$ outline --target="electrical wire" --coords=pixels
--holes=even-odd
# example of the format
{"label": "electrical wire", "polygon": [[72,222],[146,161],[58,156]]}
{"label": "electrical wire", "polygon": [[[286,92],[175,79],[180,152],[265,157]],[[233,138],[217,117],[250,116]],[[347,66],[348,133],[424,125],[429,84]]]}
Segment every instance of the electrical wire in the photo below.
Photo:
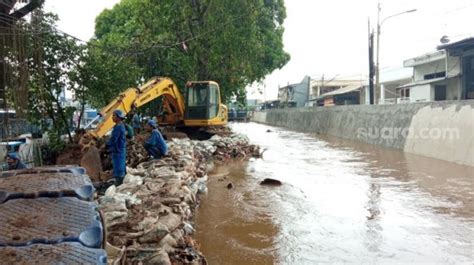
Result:
{"label": "electrical wire", "polygon": [[[137,51],[122,51],[119,57],[121,56],[130,57],[144,54],[148,52],[152,49],[158,48],[163,49],[168,49],[183,45],[183,43],[188,43],[217,32],[224,29],[228,25],[241,19],[241,16],[247,16],[254,12],[259,10],[265,8],[265,6],[259,6],[261,7],[256,7],[249,10],[248,14],[243,13],[239,16],[234,17],[225,23],[222,23],[218,26],[210,29],[197,35],[191,37],[186,39],[169,44],[159,43],[155,43],[149,46]],[[36,35],[40,35],[43,33],[58,32],[75,40],[94,47],[106,52],[117,55],[117,49],[112,48],[108,48],[88,41],[83,40],[73,35],[61,30],[54,26],[52,26],[53,30],[49,31],[30,33],[25,32],[24,34]],[[0,13],[0,20],[7,22],[13,22],[17,21],[15,18],[7,14]],[[0,33],[0,35],[18,35],[24,33]]]}
{"label": "electrical wire", "polygon": [[463,6],[458,7],[444,12],[443,14],[446,15],[458,12],[465,9],[469,8],[474,7],[474,3],[472,4],[471,4]]}

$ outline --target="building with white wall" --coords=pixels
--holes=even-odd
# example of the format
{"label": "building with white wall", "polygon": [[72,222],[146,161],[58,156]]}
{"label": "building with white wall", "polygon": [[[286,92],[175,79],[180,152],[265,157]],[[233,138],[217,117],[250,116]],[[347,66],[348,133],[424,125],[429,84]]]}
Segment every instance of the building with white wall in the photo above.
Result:
{"label": "building with white wall", "polygon": [[283,87],[279,87],[278,94],[278,99],[280,102],[280,106],[295,107],[304,107],[308,100],[310,87],[310,82],[311,78],[306,75],[300,83],[288,85]]}
{"label": "building with white wall", "polygon": [[474,99],[474,37],[470,37],[459,41],[442,45],[437,48],[446,50],[449,57],[457,58],[459,60],[461,75],[461,92],[460,99]]}
{"label": "building with white wall", "polygon": [[324,77],[320,78],[322,79],[311,79],[311,82],[310,87],[311,85],[310,94],[310,99],[308,100],[313,100],[319,97],[324,94],[352,85],[359,84],[364,80],[362,79],[357,79],[359,80],[351,79],[339,79],[335,78],[331,79],[324,79]]}
{"label": "building with white wall", "polygon": [[380,96],[379,104],[397,104],[399,100],[400,96],[398,89],[398,87],[403,86],[412,82],[413,80],[413,69],[400,66],[398,67],[392,67],[384,69],[381,69],[380,76],[381,91]]}
{"label": "building with white wall", "polygon": [[[336,95],[346,94],[352,92],[356,90],[360,92],[362,86],[361,85],[365,80],[361,79],[357,80],[353,79],[341,79],[333,78],[328,80],[323,77],[320,79],[312,79],[310,86],[310,92],[309,99],[306,105],[309,106],[322,106],[335,105],[335,102],[330,101],[331,98]],[[350,100],[351,104],[364,104],[366,100],[357,100],[357,103],[354,102],[355,95],[352,95]],[[358,97],[363,94],[358,94]]]}
{"label": "building with white wall", "polygon": [[458,57],[449,56],[445,50],[438,51],[426,54],[404,61],[404,67],[413,67],[413,82],[397,87],[399,98],[397,103],[420,102],[430,101],[457,100],[461,98],[461,65]]}

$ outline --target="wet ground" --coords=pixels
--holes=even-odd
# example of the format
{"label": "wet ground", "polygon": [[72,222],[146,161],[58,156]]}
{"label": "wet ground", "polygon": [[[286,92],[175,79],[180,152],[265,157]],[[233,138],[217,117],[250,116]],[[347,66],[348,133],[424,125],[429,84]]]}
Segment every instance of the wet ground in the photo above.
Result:
{"label": "wet ground", "polygon": [[[409,154],[394,150],[319,135],[305,134],[253,123],[232,124],[234,130],[248,135],[252,143],[260,145],[265,151],[264,158],[240,163],[231,163],[216,166],[209,178],[209,194],[202,197],[202,203],[196,219],[197,229],[196,237],[209,264],[305,264],[350,262],[355,263],[429,263],[448,264],[459,263],[474,264],[474,168]],[[283,181],[283,187],[263,187],[258,182],[269,177]],[[226,186],[230,181],[235,187],[229,190]]]}

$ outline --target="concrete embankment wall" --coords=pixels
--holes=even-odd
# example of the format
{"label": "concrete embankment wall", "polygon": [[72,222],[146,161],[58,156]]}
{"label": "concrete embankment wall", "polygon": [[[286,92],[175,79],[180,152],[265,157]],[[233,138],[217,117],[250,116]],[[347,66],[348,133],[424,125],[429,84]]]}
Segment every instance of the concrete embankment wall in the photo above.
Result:
{"label": "concrete embankment wall", "polygon": [[321,133],[339,137],[402,150],[407,152],[435,158],[466,165],[474,166],[474,100],[467,101],[453,101],[389,105],[358,105],[306,108],[271,110],[267,112],[256,112],[253,116],[253,121],[292,129],[307,132]]}

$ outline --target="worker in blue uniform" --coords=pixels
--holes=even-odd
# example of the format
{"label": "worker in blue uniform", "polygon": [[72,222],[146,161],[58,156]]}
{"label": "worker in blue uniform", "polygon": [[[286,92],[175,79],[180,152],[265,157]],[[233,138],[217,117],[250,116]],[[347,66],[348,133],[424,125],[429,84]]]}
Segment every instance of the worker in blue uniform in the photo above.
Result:
{"label": "worker in blue uniform", "polygon": [[21,160],[21,159],[17,153],[13,152],[9,153],[8,153],[5,158],[6,162],[7,162],[8,170],[12,170],[25,169],[26,167],[26,166]]}
{"label": "worker in blue uniform", "polygon": [[146,130],[151,133],[150,137],[145,141],[144,146],[150,156],[154,159],[158,159],[167,154],[168,147],[161,133],[159,132],[157,123],[153,120],[149,120],[146,126]]}
{"label": "worker in blue uniform", "polygon": [[125,116],[124,112],[120,110],[114,110],[112,119],[115,123],[115,127],[114,125],[111,136],[107,144],[108,149],[112,159],[113,169],[113,176],[115,179],[115,184],[118,185],[122,184],[124,178],[126,173],[126,132],[125,127],[123,123]]}
{"label": "worker in blue uniform", "polygon": [[141,121],[140,114],[138,112],[134,111],[133,113],[132,120],[132,125],[135,134],[139,134],[140,133]]}

